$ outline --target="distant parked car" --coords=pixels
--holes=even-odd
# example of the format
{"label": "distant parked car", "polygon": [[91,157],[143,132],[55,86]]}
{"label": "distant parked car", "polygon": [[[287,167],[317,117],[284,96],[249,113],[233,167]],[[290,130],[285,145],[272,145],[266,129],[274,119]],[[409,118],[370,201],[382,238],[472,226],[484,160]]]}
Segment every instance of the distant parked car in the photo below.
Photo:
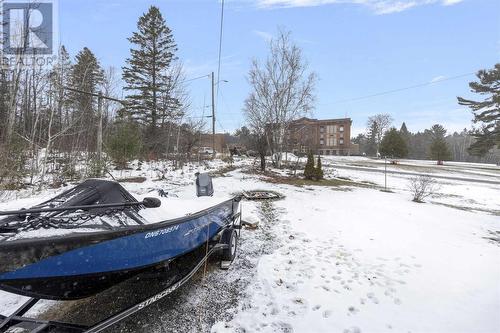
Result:
{"label": "distant parked car", "polygon": [[212,155],[214,151],[213,152],[213,148],[209,147],[200,147],[198,151],[199,154],[206,155]]}

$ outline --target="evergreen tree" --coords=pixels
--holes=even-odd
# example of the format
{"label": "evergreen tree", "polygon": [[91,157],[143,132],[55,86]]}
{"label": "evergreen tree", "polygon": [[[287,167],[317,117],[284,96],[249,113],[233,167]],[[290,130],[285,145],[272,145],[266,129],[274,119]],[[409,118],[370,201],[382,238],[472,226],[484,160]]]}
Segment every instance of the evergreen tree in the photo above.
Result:
{"label": "evergreen tree", "polygon": [[[71,87],[77,89],[90,93],[98,93],[99,86],[104,80],[104,73],[97,59],[90,49],[85,47],[75,56],[75,63],[72,68],[71,73]],[[89,121],[89,117],[93,117],[94,102],[95,98],[89,95],[76,92],[71,92],[71,98],[79,116],[83,116],[85,122]]]}
{"label": "evergreen tree", "polygon": [[312,152],[309,152],[307,158],[306,167],[305,165],[304,175],[305,179],[311,180],[314,179],[315,175],[314,158]]}
{"label": "evergreen tree", "polygon": [[316,180],[322,180],[324,176],[324,173],[322,169],[322,164],[321,160],[320,155],[318,155],[316,168],[315,169],[315,176]]}
{"label": "evergreen tree", "polygon": [[433,140],[440,138],[444,138],[446,134],[447,131],[446,130],[443,126],[439,124],[434,124],[430,129],[430,133],[432,137]]}
{"label": "evergreen tree", "polygon": [[127,167],[128,162],[137,157],[140,152],[142,139],[141,138],[140,129],[136,123],[129,120],[117,120],[112,127],[112,133],[109,138],[107,143],[108,153],[118,168],[123,168]]}
{"label": "evergreen tree", "polygon": [[469,86],[473,92],[486,96],[483,101],[477,101],[469,100],[458,96],[458,103],[469,107],[474,115],[474,122],[482,124],[482,128],[473,135],[478,139],[470,147],[470,152],[476,155],[485,155],[491,148],[495,147],[500,148],[500,63],[497,63],[492,70],[480,70],[476,75],[480,82],[470,82]]}
{"label": "evergreen tree", "polygon": [[442,164],[443,161],[446,161],[451,159],[451,154],[449,150],[448,145],[444,139],[435,139],[432,143],[430,147],[430,154],[431,158],[437,160],[438,164]]}
{"label": "evergreen tree", "polygon": [[399,132],[405,141],[408,146],[410,144],[410,140],[412,135],[408,130],[406,125],[405,122],[403,122]]}
{"label": "evergreen tree", "polygon": [[71,85],[70,78],[72,68],[70,56],[63,44],[59,49],[58,60],[50,74],[50,80],[55,99],[54,104],[56,111],[56,122],[58,131],[62,131],[64,125],[68,126],[69,120],[69,115],[68,111],[69,107],[68,91],[64,88]]}
{"label": "evergreen tree", "polygon": [[372,122],[368,130],[367,137],[368,135],[368,140],[366,150],[366,154],[369,156],[375,156],[377,155],[378,147],[378,143],[377,138],[379,131],[378,123],[376,122]]}
{"label": "evergreen tree", "polygon": [[427,159],[429,156],[429,147],[432,141],[431,132],[427,129],[423,132],[418,132],[410,136],[410,141],[408,146],[409,148],[409,157],[413,159]]}
{"label": "evergreen tree", "polygon": [[[70,92],[70,97],[71,103],[74,109],[72,122],[77,128],[83,138],[77,137],[74,139],[78,142],[79,148],[85,148],[90,151],[90,147],[95,147],[96,140],[97,104],[97,99],[90,95],[77,92]],[[90,49],[86,47],[78,53],[75,58],[75,62],[71,70],[70,87],[87,92],[97,94],[99,91],[99,86],[104,82],[104,73],[97,59]]]}
{"label": "evergreen tree", "polygon": [[137,30],[128,40],[135,46],[130,50],[131,56],[126,60],[127,66],[123,68],[123,78],[127,85],[123,88],[131,93],[127,97],[131,111],[135,119],[149,126],[148,134],[149,142],[152,148],[156,139],[156,130],[162,101],[169,103],[168,98],[163,98],[168,90],[169,81],[167,70],[175,58],[174,53],[177,49],[172,32],[167,26],[158,8],[152,5],[148,11],[139,18],[137,25]]}
{"label": "evergreen tree", "polygon": [[361,133],[355,137],[351,139],[351,142],[358,145],[359,147],[359,152],[360,154],[367,153],[368,143],[368,139],[365,134]]}
{"label": "evergreen tree", "polygon": [[408,154],[408,148],[407,144],[402,135],[395,128],[391,128],[390,130],[386,132],[381,143],[380,149],[380,153],[384,156],[392,157],[397,158],[405,158]]}
{"label": "evergreen tree", "polygon": [[432,142],[430,146],[430,157],[438,161],[438,164],[442,164],[442,162],[451,159],[451,153],[448,146],[447,142],[445,141],[446,129],[442,125],[436,124],[431,127],[430,131],[429,131],[432,137]]}

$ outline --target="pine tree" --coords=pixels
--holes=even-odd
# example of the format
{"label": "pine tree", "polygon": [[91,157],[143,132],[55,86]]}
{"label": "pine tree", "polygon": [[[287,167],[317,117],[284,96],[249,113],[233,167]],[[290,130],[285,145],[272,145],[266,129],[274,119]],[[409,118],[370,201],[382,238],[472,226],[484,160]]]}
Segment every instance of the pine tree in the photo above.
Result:
{"label": "pine tree", "polygon": [[156,139],[156,130],[162,101],[169,103],[168,98],[163,98],[168,88],[169,79],[167,74],[167,70],[174,59],[177,49],[172,32],[166,23],[157,7],[151,6],[148,11],[139,18],[137,25],[137,30],[128,40],[135,46],[130,50],[131,56],[126,60],[127,66],[123,68],[123,78],[126,83],[124,89],[130,92],[127,99],[134,118],[149,126],[148,135],[151,147],[152,148]]}
{"label": "pine tree", "polygon": [[479,155],[485,155],[491,148],[495,147],[500,148],[500,63],[497,63],[492,70],[480,70],[476,75],[480,82],[470,82],[469,84],[471,91],[485,96],[484,101],[477,101],[469,100],[458,96],[458,103],[469,107],[474,115],[474,122],[482,124],[482,128],[473,134],[478,139],[470,146],[469,150],[472,154]]}
{"label": "pine tree", "polygon": [[368,130],[367,137],[368,135],[368,141],[366,149],[366,154],[370,156],[376,156],[378,147],[377,138],[379,131],[378,123],[376,122],[372,122]]}
{"label": "pine tree", "polygon": [[112,131],[107,143],[108,152],[118,168],[123,168],[127,167],[128,162],[137,157],[140,152],[142,140],[140,130],[137,123],[127,120],[118,119],[112,126]]}
{"label": "pine tree", "polygon": [[448,145],[445,140],[446,130],[442,125],[436,124],[431,127],[430,132],[432,138],[432,142],[430,146],[430,158],[437,160],[438,164],[442,164],[443,161],[451,160],[451,153],[449,149]]}
{"label": "pine tree", "polygon": [[451,153],[450,153],[448,145],[444,139],[435,139],[432,143],[430,147],[431,158],[437,160],[438,164],[442,164],[443,162],[451,159]]}
{"label": "pine tree", "polygon": [[321,160],[320,155],[318,155],[316,168],[315,169],[315,176],[316,180],[322,180],[324,176],[324,173],[322,169],[322,164]]}
{"label": "pine tree", "polygon": [[[104,73],[97,59],[91,50],[85,47],[75,56],[75,63],[72,68],[71,79],[71,87],[77,89],[96,94],[98,91],[99,85],[104,81]],[[83,116],[92,116],[93,114],[94,98],[89,95],[76,92],[71,93],[72,100],[78,112],[83,113]],[[88,122],[88,118],[84,120]]]}
{"label": "pine tree", "polygon": [[390,130],[386,132],[381,143],[380,149],[380,153],[384,156],[392,157],[397,158],[405,158],[408,154],[408,147],[406,142],[401,134],[395,128],[391,128]]}
{"label": "pine tree", "polygon": [[399,132],[405,141],[407,145],[409,145],[412,134],[409,132],[405,123],[406,122],[403,122]]}
{"label": "pine tree", "polygon": [[306,167],[305,165],[304,174],[305,179],[311,180],[314,179],[315,175],[314,158],[312,152],[309,152],[307,158]]}
{"label": "pine tree", "polygon": [[[97,59],[90,49],[86,47],[78,53],[75,58],[75,63],[71,70],[71,76],[70,80],[72,88],[95,94],[99,93],[99,87],[102,83],[104,79],[104,73]],[[77,138],[80,146],[84,145],[89,151],[91,147],[95,147],[96,129],[96,119],[97,99],[90,95],[76,92],[71,92],[70,97],[72,105],[74,109],[72,122],[76,125],[83,136],[83,142]]]}
{"label": "pine tree", "polygon": [[[50,73],[50,80],[54,94],[56,114],[57,131],[62,131],[64,125],[68,125],[69,121],[68,106],[69,106],[68,91],[64,88],[71,85],[70,78],[72,66],[70,57],[64,45],[62,45],[59,50],[58,56],[58,60],[54,67]],[[63,109],[67,113],[63,114]]]}

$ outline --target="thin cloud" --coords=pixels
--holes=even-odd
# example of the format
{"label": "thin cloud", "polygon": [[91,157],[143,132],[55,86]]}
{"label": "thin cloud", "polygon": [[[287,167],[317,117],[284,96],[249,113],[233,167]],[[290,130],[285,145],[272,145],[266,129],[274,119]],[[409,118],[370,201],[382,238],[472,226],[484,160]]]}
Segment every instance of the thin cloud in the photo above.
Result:
{"label": "thin cloud", "polygon": [[260,37],[265,41],[267,42],[271,40],[273,37],[273,35],[271,33],[263,31],[255,30],[253,30],[253,34],[254,33]]}
{"label": "thin cloud", "polygon": [[440,76],[435,77],[429,82],[431,83],[435,83],[443,80],[447,78],[448,77],[444,76],[440,75]]}
{"label": "thin cloud", "polygon": [[463,1],[464,0],[443,0],[443,5],[445,6],[449,6],[457,4]]}
{"label": "thin cloud", "polygon": [[250,2],[255,3],[258,8],[264,9],[281,8],[304,7],[311,7],[335,4],[352,4],[361,5],[370,8],[375,14],[380,15],[396,13],[400,12],[419,6],[435,4],[440,4],[446,6],[456,5],[464,0],[254,0]]}

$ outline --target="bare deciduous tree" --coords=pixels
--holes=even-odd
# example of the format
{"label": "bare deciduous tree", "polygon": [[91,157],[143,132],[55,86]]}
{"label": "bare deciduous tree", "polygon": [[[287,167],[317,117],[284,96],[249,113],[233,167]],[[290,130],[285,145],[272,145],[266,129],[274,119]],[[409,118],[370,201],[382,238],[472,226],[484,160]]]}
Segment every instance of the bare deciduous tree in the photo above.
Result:
{"label": "bare deciduous tree", "polygon": [[425,175],[416,176],[411,178],[408,187],[409,191],[413,194],[413,201],[420,203],[424,202],[424,199],[432,195],[439,190],[439,187],[434,179],[429,176]]}
{"label": "bare deciduous tree", "polygon": [[270,114],[263,108],[259,108],[258,105],[255,94],[251,93],[249,97],[245,101],[244,110],[249,127],[251,131],[251,144],[258,152],[260,159],[260,167],[261,171],[265,171],[266,165],[266,155],[268,147],[268,141],[266,135],[266,129],[271,120]]}
{"label": "bare deciduous tree", "polygon": [[379,153],[380,144],[382,140],[384,134],[390,127],[394,119],[388,114],[378,114],[368,118],[367,125],[368,131],[375,130],[374,136],[376,147],[376,151],[378,157]]}
{"label": "bare deciduous tree", "polygon": [[252,90],[245,104],[245,114],[253,130],[259,133],[265,131],[268,142],[274,157],[276,166],[280,167],[282,154],[285,142],[285,136],[291,121],[309,113],[313,108],[315,98],[314,93],[316,74],[307,72],[308,67],[301,50],[292,40],[290,32],[279,29],[278,36],[269,42],[269,48],[270,54],[263,65],[255,59],[252,63],[248,78]]}

